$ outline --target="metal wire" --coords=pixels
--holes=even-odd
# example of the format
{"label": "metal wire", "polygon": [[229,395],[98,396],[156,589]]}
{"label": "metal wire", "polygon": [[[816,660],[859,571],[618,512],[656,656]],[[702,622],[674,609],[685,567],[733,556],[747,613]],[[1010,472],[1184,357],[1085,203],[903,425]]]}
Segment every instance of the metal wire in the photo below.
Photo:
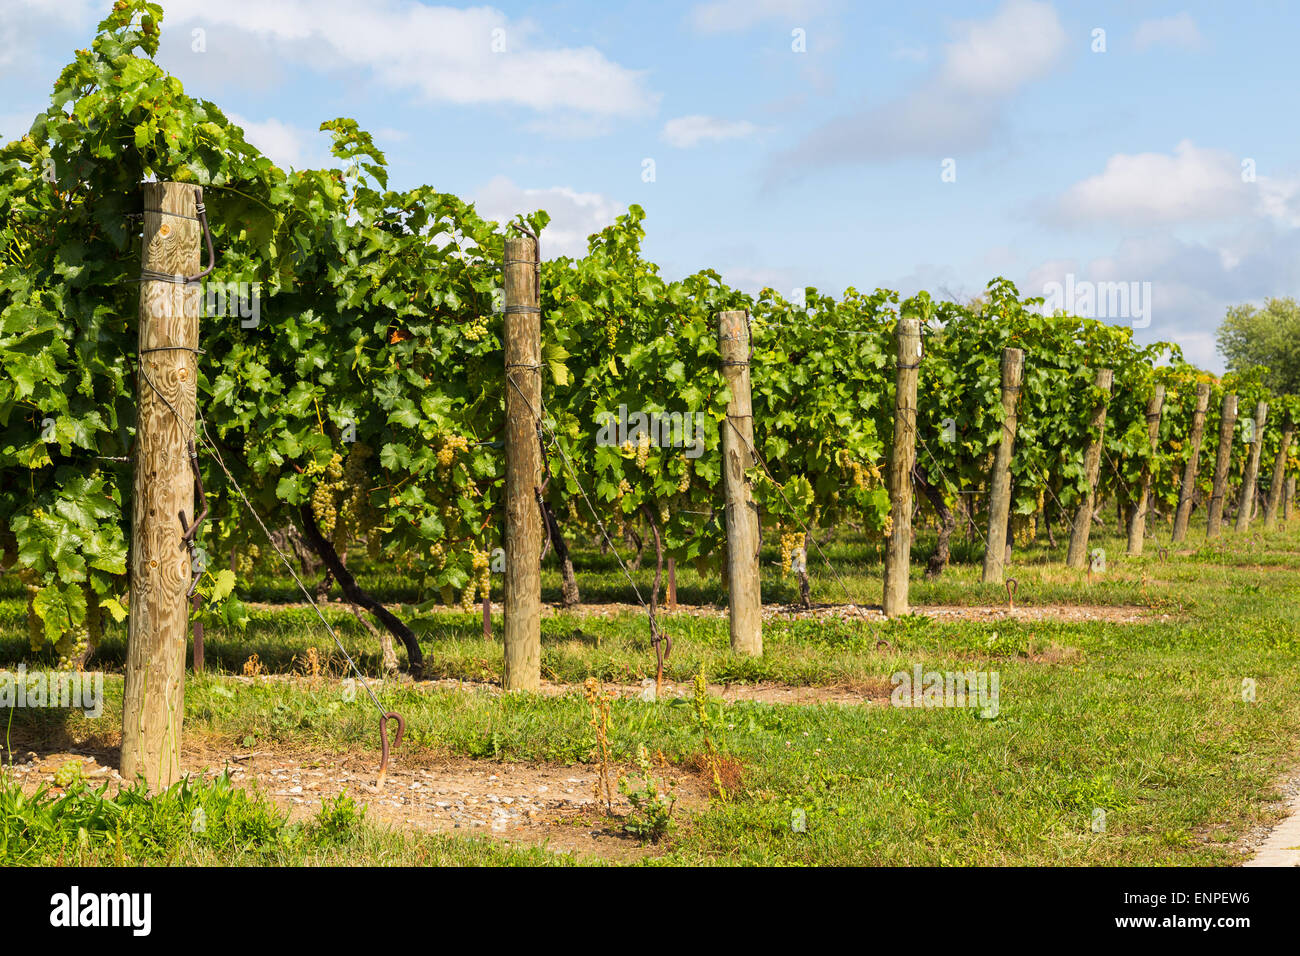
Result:
{"label": "metal wire", "polygon": [[[810,533],[807,524],[796,516],[806,540],[810,539],[843,591],[849,606],[865,620],[869,620],[857,603],[853,601],[851,594],[842,578],[821,547],[815,536]],[[731,419],[731,415],[726,418],[736,434],[749,450],[752,460],[759,464],[789,509],[794,513],[794,508],[785,495],[780,483],[775,479],[767,465],[754,446],[744,435]]]}
{"label": "metal wire", "polygon": [[201,432],[188,423],[151,379],[142,362],[138,363],[137,368],[151,389],[163,402],[183,428],[204,445],[261,529],[267,540],[316,614],[352,670],[360,681],[382,718],[388,714],[368,681],[346,649],[338,635],[323,614],[315,600],[294,570],[288,558],[275,543],[270,531],[224,462],[217,446],[208,433],[206,421],[196,413]]}

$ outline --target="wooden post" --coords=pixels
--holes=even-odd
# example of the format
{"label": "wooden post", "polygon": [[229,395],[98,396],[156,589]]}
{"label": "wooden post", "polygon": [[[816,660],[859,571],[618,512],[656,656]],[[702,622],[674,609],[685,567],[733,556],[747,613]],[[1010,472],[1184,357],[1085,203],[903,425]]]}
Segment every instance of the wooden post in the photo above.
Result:
{"label": "wooden post", "polygon": [[677,608],[676,564],[675,558],[667,558],[667,577],[666,600],[668,610],[675,611]]}
{"label": "wooden post", "polygon": [[731,648],[738,653],[755,656],[762,655],[762,616],[759,556],[759,520],[746,471],[755,465],[751,451],[754,439],[750,377],[750,337],[747,312],[743,311],[725,311],[718,314],[718,338],[722,364],[721,370],[731,395],[727,410],[727,420],[720,424],[727,542],[727,573]]}
{"label": "wooden post", "polygon": [[1100,470],[1108,403],[1113,385],[1113,369],[1099,369],[1094,383],[1103,394],[1094,407],[1089,427],[1095,434],[1087,449],[1085,456],[1085,474],[1087,485],[1085,496],[1076,512],[1067,553],[1067,567],[1084,568],[1089,562],[1088,546],[1096,500],[1096,494]]}
{"label": "wooden post", "polygon": [[1290,447],[1294,436],[1295,424],[1289,421],[1283,427],[1280,446],[1271,477],[1270,490],[1265,513],[1265,530],[1272,530],[1276,528],[1281,508],[1285,482],[1285,473]]}
{"label": "wooden post", "polygon": [[883,611],[889,617],[908,614],[909,610],[909,575],[910,571],[912,496],[912,471],[915,461],[917,390],[921,353],[920,320],[916,318],[899,318],[897,328],[897,381],[892,451],[889,462],[888,485],[891,503],[890,512],[891,525],[887,538],[884,570]]}
{"label": "wooden post", "polygon": [[1185,539],[1189,524],[1199,466],[1200,452],[1211,389],[1209,383],[1202,383],[1197,386],[1196,402],[1189,439],[1189,455],[1185,463],[1179,491],[1179,501],[1173,529],[1171,543],[1179,543]]}
{"label": "wooden post", "polygon": [[[184,700],[184,677],[191,563],[182,539],[181,513],[194,517],[194,484],[187,447],[194,434],[201,285],[152,280],[140,283],[137,393],[129,622],[123,709],[123,730],[120,772],[129,783],[142,776],[151,791],[161,791],[179,780]],[[197,275],[200,268],[200,227],[194,216],[202,192],[191,184],[145,183],[142,269],[169,275]]]}
{"label": "wooden post", "polygon": [[541,409],[541,352],[536,241],[530,236],[505,240],[504,282],[505,302],[504,312],[506,385],[505,396],[506,513],[504,545],[505,558],[503,607],[504,629],[503,687],[507,690],[536,691],[540,686],[540,564],[542,541],[542,522],[537,496],[543,470],[538,432]]}
{"label": "wooden post", "polygon": [[1231,449],[1237,415],[1238,397],[1234,394],[1228,394],[1223,397],[1219,437],[1211,497],[1208,508],[1207,538],[1212,538],[1218,535],[1222,528],[1223,505],[1231,457]]}
{"label": "wooden post", "polygon": [[990,481],[990,499],[988,539],[984,560],[982,582],[999,584],[1003,582],[1007,535],[1011,503],[1011,468],[1017,425],[1017,408],[1023,375],[1024,350],[1016,348],[1007,348],[1003,351],[1001,369],[1001,390],[1003,427]]}
{"label": "wooden post", "polygon": [[1292,516],[1292,506],[1296,491],[1296,477],[1293,475],[1287,477],[1283,513],[1283,520],[1290,522]]}
{"label": "wooden post", "polygon": [[1263,439],[1264,428],[1266,423],[1268,404],[1260,400],[1257,404],[1255,415],[1255,428],[1240,494],[1238,511],[1235,528],[1236,532],[1244,532],[1248,530],[1254,515],[1257,495],[1256,490]]}
{"label": "wooden post", "polygon": [[[1150,460],[1143,470],[1136,501],[1131,503],[1128,527],[1128,541],[1127,550],[1130,555],[1140,555],[1143,550],[1146,528],[1146,519],[1149,499],[1151,495],[1152,473]],[[1165,391],[1164,384],[1157,384],[1146,408],[1149,451],[1153,458],[1157,450]]]}
{"label": "wooden post", "polygon": [[491,614],[491,599],[490,590],[482,596],[482,629],[484,640],[488,642],[492,640],[493,636]]}

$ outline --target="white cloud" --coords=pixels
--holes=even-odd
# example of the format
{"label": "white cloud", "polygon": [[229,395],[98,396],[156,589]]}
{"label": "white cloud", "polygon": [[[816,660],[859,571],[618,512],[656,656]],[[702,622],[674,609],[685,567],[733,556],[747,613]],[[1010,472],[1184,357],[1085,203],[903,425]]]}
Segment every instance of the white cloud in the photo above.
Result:
{"label": "white cloud", "polygon": [[1157,46],[1167,46],[1187,50],[1198,50],[1204,47],[1205,42],[1193,17],[1185,11],[1169,17],[1144,20],[1136,28],[1133,39],[1135,48],[1141,52]]}
{"label": "white cloud", "polygon": [[805,25],[808,19],[821,13],[828,5],[822,0],[713,0],[693,6],[687,19],[696,30],[706,33],[742,32],[768,20],[786,20],[791,28]]}
{"label": "white cloud", "polygon": [[866,107],[831,120],[805,138],[803,142],[775,158],[769,180],[811,167],[888,161],[904,156],[939,157],[983,147],[1002,126],[1005,100],[1052,69],[1066,50],[1066,35],[1053,7],[1042,0],[1005,0],[991,18],[981,21],[965,21],[952,25],[953,40],[945,45],[943,60],[924,79],[919,87],[891,101]]}
{"label": "white cloud", "polygon": [[1258,176],[1256,182],[1243,182],[1241,159],[1223,150],[1196,147],[1190,140],[1179,142],[1172,154],[1150,153],[1111,155],[1103,171],[1069,187],[1054,204],[1049,218],[1066,225],[1109,223],[1131,226],[1166,225],[1176,223],[1224,221],[1258,215],[1292,227],[1300,222],[1300,192],[1295,181]]}
{"label": "white cloud", "polygon": [[244,130],[246,140],[282,168],[318,168],[336,165],[327,154],[325,148],[311,141],[326,135],[292,126],[274,118],[269,118],[263,121],[252,121],[232,112],[227,116],[232,122]]}
{"label": "white cloud", "polygon": [[691,148],[703,142],[722,142],[727,140],[747,138],[757,131],[757,127],[749,121],[739,120],[730,121],[703,115],[691,115],[672,119],[666,122],[662,131],[662,138],[671,145],[678,148]]}
{"label": "white cloud", "polygon": [[1054,9],[1049,3],[1032,0],[1007,0],[990,19],[957,24],[955,41],[945,45],[945,57],[937,79],[937,87],[959,94],[998,97],[1008,96],[1029,82],[1044,75],[1055,65],[1066,45],[1066,35]]}
{"label": "white cloud", "polygon": [[1212,371],[1222,371],[1224,361],[1215,352],[1214,334],[1229,306],[1247,302],[1260,303],[1269,296],[1293,294],[1300,285],[1300,230],[1281,228],[1275,223],[1255,222],[1244,228],[1204,241],[1187,242],[1168,235],[1146,235],[1122,240],[1113,253],[1082,263],[1067,259],[1051,260],[1029,271],[1019,290],[1026,296],[1043,295],[1046,282],[1064,282],[1066,274],[1074,274],[1076,281],[1151,282],[1151,326],[1137,333],[1142,342],[1169,340],[1182,346],[1186,360]]}
{"label": "white cloud", "polygon": [[[541,111],[565,109],[602,116],[648,115],[658,107],[659,95],[648,90],[644,73],[615,64],[593,47],[549,48],[539,43],[536,26],[526,20],[513,20],[492,7],[457,8],[426,6],[413,0],[375,0],[361,5],[345,0],[224,0],[219,5],[202,0],[169,0],[167,11],[170,26],[235,28],[256,39],[269,40],[276,56],[325,70],[366,68],[381,86],[396,90],[411,90],[428,99],[464,105],[496,103],[517,105]],[[208,57],[219,53],[209,46]]]}
{"label": "white cloud", "polygon": [[541,235],[542,253],[548,259],[560,256],[580,257],[586,253],[588,236],[611,224],[617,216],[626,211],[625,206],[599,193],[579,192],[571,188],[558,186],[542,189],[521,187],[505,176],[496,176],[472,196],[476,209],[485,218],[504,223],[520,213],[530,213],[542,208],[551,215],[551,221]]}

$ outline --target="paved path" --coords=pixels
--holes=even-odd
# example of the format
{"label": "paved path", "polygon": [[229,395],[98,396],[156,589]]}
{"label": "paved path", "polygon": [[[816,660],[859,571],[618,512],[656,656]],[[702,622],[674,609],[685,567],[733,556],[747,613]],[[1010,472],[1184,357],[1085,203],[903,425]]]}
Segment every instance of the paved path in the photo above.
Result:
{"label": "paved path", "polygon": [[1290,800],[1287,817],[1275,828],[1271,831],[1253,859],[1245,863],[1245,867],[1267,867],[1300,866],[1300,792]]}

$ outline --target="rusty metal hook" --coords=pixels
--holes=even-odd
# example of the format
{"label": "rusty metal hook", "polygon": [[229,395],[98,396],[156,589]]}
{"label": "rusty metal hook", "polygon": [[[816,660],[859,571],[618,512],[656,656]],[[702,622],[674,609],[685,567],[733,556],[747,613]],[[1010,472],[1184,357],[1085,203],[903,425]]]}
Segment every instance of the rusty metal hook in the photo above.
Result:
{"label": "rusty metal hook", "polygon": [[1018,580],[1013,577],[1008,577],[1005,582],[1005,587],[1008,598],[1008,606],[1010,610],[1015,610],[1015,597],[1018,592]]}
{"label": "rusty metal hook", "polygon": [[388,712],[381,715],[380,721],[381,743],[382,754],[376,789],[382,789],[386,776],[389,761],[390,749],[387,727],[389,719],[395,719],[398,723],[397,731],[392,743],[393,747],[400,746],[404,735],[405,723],[401,715],[396,712]]}
{"label": "rusty metal hook", "polygon": [[211,274],[215,267],[216,259],[212,237],[206,215],[206,209],[202,199],[201,189],[196,188],[194,192],[196,204],[196,216],[201,226],[206,243],[209,264],[206,269],[195,275],[186,277],[185,282],[189,284],[197,283]]}
{"label": "rusty metal hook", "polygon": [[664,663],[671,654],[672,646],[672,638],[660,628],[652,614],[649,620],[651,632],[651,643],[655,652],[657,665],[656,678],[656,695],[662,689]]}
{"label": "rusty metal hook", "polygon": [[1169,558],[1169,552],[1168,548],[1163,546],[1158,549],[1158,558],[1163,563],[1167,563]]}

